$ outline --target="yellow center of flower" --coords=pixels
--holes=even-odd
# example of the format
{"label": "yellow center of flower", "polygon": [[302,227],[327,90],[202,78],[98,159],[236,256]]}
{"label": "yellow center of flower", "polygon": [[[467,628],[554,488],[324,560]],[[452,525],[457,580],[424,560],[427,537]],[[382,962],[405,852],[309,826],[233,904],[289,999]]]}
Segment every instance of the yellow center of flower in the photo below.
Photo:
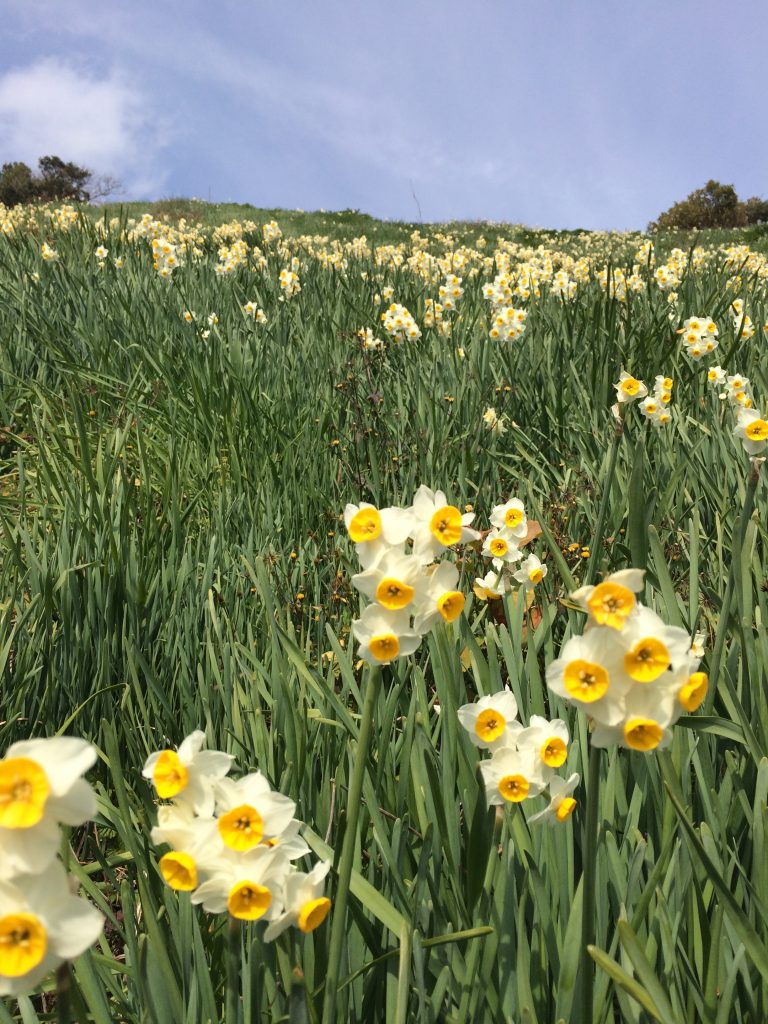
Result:
{"label": "yellow center of flower", "polygon": [[656,748],[661,741],[664,731],[658,723],[650,719],[637,717],[629,719],[624,727],[624,734],[627,745],[632,749],[645,752]]}
{"label": "yellow center of flower", "polygon": [[498,739],[504,732],[506,724],[506,720],[503,714],[493,709],[488,708],[479,713],[475,722],[475,730],[476,734],[483,742],[490,743]]}
{"label": "yellow center of flower", "polygon": [[567,664],[564,671],[564,682],[567,692],[576,699],[583,702],[589,703],[599,700],[607,691],[609,687],[609,676],[607,671],[599,664],[580,659],[575,659]]}
{"label": "yellow center of flower", "polygon": [[159,862],[160,871],[165,881],[169,887],[176,891],[192,891],[197,887],[198,881],[197,867],[193,858],[188,853],[172,851],[164,855]]}
{"label": "yellow center of flower", "polygon": [[447,622],[452,622],[459,617],[464,607],[465,602],[465,598],[462,592],[458,591],[450,591],[445,593],[438,599],[437,604],[438,609],[443,619]]}
{"label": "yellow center of flower", "polygon": [[708,372],[708,379],[711,383],[718,379],[718,374],[716,370],[710,369]]}
{"label": "yellow center of flower", "polygon": [[379,583],[376,590],[376,601],[389,610],[398,610],[407,606],[412,600],[415,594],[415,588],[393,577],[385,577]]}
{"label": "yellow center of flower", "polygon": [[25,757],[16,757],[0,761],[0,828],[19,829],[29,828],[39,823],[43,818],[46,802],[50,792],[50,784],[45,771],[36,761]]}
{"label": "yellow center of flower", "polygon": [[529,580],[535,585],[539,583],[543,578],[543,569],[539,567],[535,568],[529,572]]}
{"label": "yellow center of flower", "polygon": [[702,672],[695,672],[689,678],[687,682],[681,689],[678,695],[678,700],[687,712],[695,712],[702,703],[706,695],[708,687],[708,677],[706,673]]}
{"label": "yellow center of flower", "polygon": [[610,582],[604,582],[596,586],[587,601],[587,608],[596,622],[601,625],[606,625],[616,629],[622,629],[627,618],[635,607],[636,601],[635,595],[626,587]]}
{"label": "yellow center of flower", "polygon": [[489,547],[492,554],[497,557],[502,557],[507,554],[509,547],[508,542],[504,539],[500,537],[496,537],[490,542]]}
{"label": "yellow center of flower", "polygon": [[512,529],[518,527],[522,522],[524,514],[523,510],[515,508],[511,508],[506,511],[504,521],[506,527]]}
{"label": "yellow center of flower", "polygon": [[18,912],[0,917],[0,976],[16,978],[26,975],[41,963],[46,953],[48,944],[46,929],[37,916],[26,912]]}
{"label": "yellow center of flower", "polygon": [[621,383],[621,388],[624,393],[630,395],[635,395],[639,392],[640,383],[636,378],[628,377]]}
{"label": "yellow center of flower", "polygon": [[565,763],[567,755],[567,745],[560,737],[549,737],[542,746],[540,753],[542,759],[547,766],[555,768],[559,768]]}
{"label": "yellow center of flower", "polygon": [[634,646],[624,657],[624,666],[628,675],[637,682],[645,683],[655,681],[670,665],[670,658],[668,650],[663,642],[654,637],[648,637],[637,642]]}
{"label": "yellow center of flower", "polygon": [[297,923],[300,930],[305,933],[309,933],[319,926],[325,919],[331,907],[331,900],[326,897],[321,897],[309,901],[303,904],[298,916]]}
{"label": "yellow center of flower", "polygon": [[361,508],[350,521],[348,532],[352,541],[356,543],[368,542],[377,539],[381,532],[381,516],[378,510],[372,507]]}
{"label": "yellow center of flower", "polygon": [[392,660],[398,656],[400,648],[399,638],[393,633],[375,635],[371,638],[369,646],[371,655],[378,661],[383,662],[387,662]]}
{"label": "yellow center of flower", "polygon": [[572,797],[565,797],[560,803],[555,811],[555,815],[558,821],[563,822],[572,814],[578,802]]}
{"label": "yellow center of flower", "polygon": [[768,422],[762,419],[756,419],[748,424],[745,429],[745,433],[748,438],[754,441],[764,440],[768,439]]}
{"label": "yellow center of flower", "polygon": [[227,908],[229,913],[233,918],[250,921],[257,920],[263,916],[271,905],[272,897],[270,890],[265,887],[249,881],[236,883],[230,891],[227,901]]}
{"label": "yellow center of flower", "polygon": [[240,805],[221,816],[218,820],[218,829],[225,845],[234,850],[241,852],[249,850],[259,844],[263,837],[263,819],[257,810],[249,805]]}
{"label": "yellow center of flower", "polygon": [[529,790],[529,784],[525,777],[518,775],[505,775],[499,782],[499,792],[506,801],[513,802],[520,802],[527,797]]}
{"label": "yellow center of flower", "polygon": [[461,513],[455,506],[444,506],[433,514],[430,523],[430,530],[433,536],[443,545],[447,546],[457,543],[461,536]]}
{"label": "yellow center of flower", "polygon": [[174,797],[185,789],[189,781],[189,771],[181,762],[176,752],[169,750],[165,750],[160,753],[153,772],[153,780],[158,796],[162,799],[169,799]]}

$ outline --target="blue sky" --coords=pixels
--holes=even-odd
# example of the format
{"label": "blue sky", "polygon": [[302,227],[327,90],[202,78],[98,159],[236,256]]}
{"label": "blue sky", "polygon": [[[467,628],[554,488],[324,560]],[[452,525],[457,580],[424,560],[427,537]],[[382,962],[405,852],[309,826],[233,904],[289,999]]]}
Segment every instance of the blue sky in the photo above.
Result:
{"label": "blue sky", "polygon": [[346,0],[153,0],[4,0],[0,58],[0,161],[35,158],[51,151],[123,181],[126,198],[148,199],[179,195],[301,209],[356,209],[387,218],[422,219],[482,218],[551,227],[636,229],[711,177],[735,184],[740,196],[768,195],[768,132],[766,126],[768,7],[763,0],[647,0],[643,4],[612,0],[442,0]]}

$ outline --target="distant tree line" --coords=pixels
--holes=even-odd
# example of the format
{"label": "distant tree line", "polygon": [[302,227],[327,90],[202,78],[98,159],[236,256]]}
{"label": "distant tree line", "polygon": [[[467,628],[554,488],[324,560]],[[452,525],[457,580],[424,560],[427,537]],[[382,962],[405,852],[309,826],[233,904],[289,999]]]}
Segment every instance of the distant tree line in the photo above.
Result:
{"label": "distant tree line", "polygon": [[677,202],[648,226],[648,231],[661,231],[675,229],[710,228],[730,228],[764,223],[768,223],[768,200],[752,197],[744,201],[739,200],[734,186],[711,180],[704,187],[694,191],[684,200]]}
{"label": "distant tree line", "polygon": [[118,189],[117,181],[108,176],[94,178],[93,172],[74,163],[65,161],[57,156],[43,156],[38,161],[38,173],[34,173],[26,163],[18,161],[3,164],[0,170],[0,202],[7,206],[14,206],[22,203],[75,201],[86,202],[105,197]]}

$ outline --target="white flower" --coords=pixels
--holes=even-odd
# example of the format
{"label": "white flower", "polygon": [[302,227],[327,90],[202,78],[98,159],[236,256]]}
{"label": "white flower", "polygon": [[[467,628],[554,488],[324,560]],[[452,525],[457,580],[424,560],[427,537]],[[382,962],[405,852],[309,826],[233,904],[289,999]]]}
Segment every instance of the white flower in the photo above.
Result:
{"label": "white flower", "polygon": [[622,369],[619,380],[614,386],[617,392],[617,396],[619,403],[628,403],[645,397],[648,393],[646,385],[641,381],[633,377]]}
{"label": "white flower", "polygon": [[567,725],[563,720],[557,719],[550,721],[538,715],[532,715],[528,726],[515,737],[515,744],[519,750],[532,749],[540,773],[547,779],[552,776],[554,769],[562,767],[566,760],[570,739]]}
{"label": "white flower", "polygon": [[330,864],[318,862],[309,873],[295,872],[286,877],[282,896],[283,912],[270,923],[265,932],[263,938],[266,942],[272,941],[292,925],[296,925],[305,934],[311,932],[324,921],[331,907],[330,899],[321,895],[324,887],[324,880],[330,869]]}
{"label": "white flower", "polygon": [[746,452],[752,456],[761,454],[768,445],[768,423],[757,409],[752,409],[741,407],[737,413],[734,435],[740,439]]}
{"label": "white flower", "polygon": [[435,492],[422,484],[414,496],[412,508],[414,522],[412,535],[415,555],[428,563],[436,556],[444,552],[446,548],[455,544],[479,539],[479,533],[468,526],[475,518],[474,513],[462,514],[455,506],[449,505],[445,493],[439,490]]}
{"label": "white flower", "polygon": [[351,581],[353,586],[367,597],[370,601],[374,601],[388,611],[399,611],[407,607],[412,612],[415,606],[414,602],[427,585],[423,563],[411,555],[406,555],[393,549],[383,549],[378,559],[366,570],[353,576]]}
{"label": "white flower", "polygon": [[211,913],[222,913],[226,911],[237,920],[255,921],[260,919],[271,920],[282,912],[282,891],[290,866],[288,860],[276,849],[261,845],[240,857],[223,859],[216,866],[210,877],[191,894],[192,904],[202,904],[204,909]]}
{"label": "white flower", "polygon": [[493,599],[497,599],[510,592],[512,588],[510,579],[501,571],[492,569],[483,577],[476,578],[474,584],[473,589],[476,596],[482,600]]}
{"label": "white flower", "polygon": [[358,505],[347,503],[344,512],[345,525],[351,540],[356,544],[356,550],[362,567],[366,569],[374,565],[388,548],[399,547],[402,553],[402,547],[410,535],[414,524],[411,510],[397,507],[378,509],[369,503],[362,502]]}
{"label": "white flower", "polygon": [[493,507],[490,519],[491,525],[500,530],[505,529],[516,538],[522,538],[526,536],[528,527],[524,505],[518,498],[511,498],[506,503]]}
{"label": "white flower", "polygon": [[488,407],[483,415],[483,420],[487,428],[494,434],[501,436],[506,432],[505,422],[506,418],[504,415],[498,416],[494,408]]}
{"label": "white flower", "polygon": [[53,861],[43,873],[16,876],[11,880],[0,880],[0,996],[16,996],[29,993],[52,971],[62,963],[76,958],[96,942],[103,928],[103,917],[88,901],[72,895],[66,874],[59,862]]}
{"label": "white flower", "polygon": [[549,784],[550,802],[546,808],[528,818],[528,824],[543,822],[552,825],[565,821],[572,813],[576,806],[576,801],[571,795],[579,784],[580,778],[579,773],[574,773],[566,780],[556,776],[552,778]]}
{"label": "white flower", "polygon": [[516,721],[518,710],[516,699],[511,691],[505,690],[495,694],[486,696],[472,703],[461,706],[457,713],[460,724],[467,730],[470,740],[475,746],[485,749],[494,749],[498,747],[513,747],[517,733],[522,731],[522,725]]}
{"label": "white flower", "polygon": [[60,841],[59,824],[78,826],[96,814],[96,795],[82,776],[96,761],[96,751],[87,741],[74,737],[52,737],[18,742],[9,747],[4,758],[0,762],[0,878],[7,878],[20,872],[44,872],[56,855]]}
{"label": "white flower", "polygon": [[360,642],[357,656],[370,664],[388,664],[397,658],[412,654],[418,647],[421,641],[421,636],[411,628],[409,610],[389,612],[376,605],[369,605],[364,611],[359,619],[353,621],[352,626],[354,634]]}
{"label": "white flower", "polygon": [[530,589],[536,586],[547,574],[547,567],[541,563],[538,557],[532,554],[521,563],[520,567],[513,575],[516,580],[523,585],[524,589]]}
{"label": "white flower", "polygon": [[482,554],[492,559],[492,564],[496,570],[501,570],[505,565],[522,560],[522,555],[517,545],[517,538],[505,528],[491,530],[485,537],[482,548]]}
{"label": "white flower", "polygon": [[151,779],[158,796],[162,799],[175,798],[189,803],[195,813],[202,816],[212,815],[214,807],[214,784],[227,775],[234,760],[233,756],[219,751],[203,751],[202,747],[205,740],[204,732],[197,730],[184,739],[177,752],[167,749],[152,754],[146,761],[142,771],[143,777]]}
{"label": "white flower", "polygon": [[535,757],[531,750],[520,751],[504,747],[494,753],[491,759],[480,761],[479,768],[485,784],[488,803],[492,805],[500,805],[509,802],[516,803],[538,795],[545,787],[545,782],[537,765]]}
{"label": "white flower", "polygon": [[413,627],[416,632],[423,634],[427,632],[441,619],[448,623],[455,621],[464,609],[465,601],[464,595],[457,587],[459,575],[457,568],[450,562],[446,561],[439,564],[432,572],[426,571],[424,588],[417,600]]}
{"label": "white flower", "polygon": [[240,854],[250,851],[261,844],[280,837],[292,822],[296,808],[294,801],[282,794],[272,790],[266,778],[259,772],[254,772],[235,780],[224,778],[217,783],[216,791],[217,829],[224,846]]}

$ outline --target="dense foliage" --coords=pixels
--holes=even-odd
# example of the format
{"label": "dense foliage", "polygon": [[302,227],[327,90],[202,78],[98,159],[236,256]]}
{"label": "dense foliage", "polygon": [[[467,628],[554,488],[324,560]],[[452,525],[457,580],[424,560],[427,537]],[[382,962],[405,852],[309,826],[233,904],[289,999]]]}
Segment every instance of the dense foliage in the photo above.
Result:
{"label": "dense foliage", "polygon": [[[734,431],[734,411],[707,379],[715,363],[752,381],[741,393],[758,405],[768,390],[765,338],[768,260],[738,243],[675,252],[636,236],[579,235],[539,244],[430,230],[384,246],[363,238],[334,242],[316,234],[282,238],[278,227],[244,222],[206,228],[108,216],[96,224],[68,209],[43,214],[0,210],[0,694],[0,745],[60,732],[86,737],[98,749],[96,822],[72,833],[67,866],[108,922],[98,945],[73,963],[71,1001],[76,1020],[145,1022],[243,1020],[321,1021],[333,917],[308,935],[292,932],[266,944],[258,922],[237,933],[164,884],[150,837],[157,801],[141,770],[151,752],[177,745],[195,730],[295,801],[312,854],[335,864],[327,891],[333,899],[355,763],[365,761],[336,1019],[376,1021],[583,1021],[582,924],[585,810],[590,796],[600,836],[589,885],[597,896],[592,1024],[617,1021],[763,1024],[768,1014],[767,813],[768,778],[766,489]],[[548,571],[533,588],[492,600],[473,584],[489,567],[478,542],[464,546],[456,562],[467,604],[455,622],[437,624],[414,654],[383,668],[369,743],[357,744],[369,677],[349,628],[361,600],[349,582],[358,565],[341,516],[347,502],[406,506],[421,483],[443,491],[484,530],[495,505],[516,496],[543,529],[534,549]],[[588,719],[546,688],[546,671],[586,620],[570,594],[581,583],[630,566],[645,571],[642,600],[665,621],[701,639],[711,689],[700,711],[679,718],[668,749],[644,754],[609,746],[585,790],[589,749]],[[488,807],[478,768],[482,756],[456,718],[459,707],[509,686],[522,716],[562,717],[571,729],[567,769],[582,775],[575,813],[552,829],[529,823],[528,806]],[[622,369],[651,383],[657,375],[674,379],[669,423],[659,426],[628,404],[620,433],[611,410]],[[2,1024],[48,1020],[57,1005],[50,977],[41,992],[0,1004]],[[718,352],[699,358],[680,329],[694,317],[711,318],[718,331]],[[497,339],[487,285],[509,295],[523,318],[506,317]],[[451,274],[462,282],[454,309],[439,290]],[[240,979],[236,1001],[226,964],[235,955]]]}

